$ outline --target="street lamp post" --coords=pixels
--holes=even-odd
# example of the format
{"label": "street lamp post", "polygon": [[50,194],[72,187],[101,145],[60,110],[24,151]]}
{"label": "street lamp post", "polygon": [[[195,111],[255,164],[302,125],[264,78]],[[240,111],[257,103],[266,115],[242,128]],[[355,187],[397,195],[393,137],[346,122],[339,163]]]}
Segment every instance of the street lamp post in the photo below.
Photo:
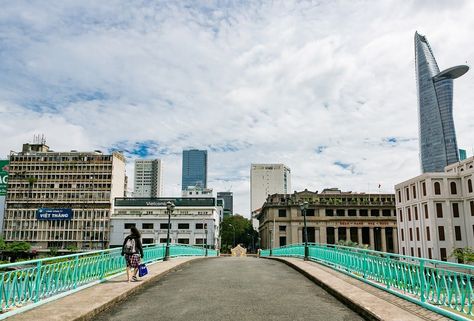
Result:
{"label": "street lamp post", "polygon": [[304,249],[304,260],[307,261],[308,259],[309,254],[308,241],[307,227],[306,218],[306,211],[308,207],[308,201],[307,203],[306,201],[299,205],[302,212],[304,219],[304,244],[305,242]]}
{"label": "street lamp post", "polygon": [[253,253],[255,249],[254,236],[253,234],[248,234],[247,232],[247,236],[251,237],[252,241],[252,244],[251,248],[252,252]]}
{"label": "street lamp post", "polygon": [[231,224],[228,225],[233,228],[233,247],[235,247],[235,227]]}
{"label": "street lamp post", "polygon": [[170,236],[170,227],[171,221],[170,223],[171,218],[171,215],[174,210],[175,204],[170,201],[169,200],[166,204],[168,216],[167,235],[167,240],[165,252],[164,261],[168,261],[169,259],[169,254]]}
{"label": "street lamp post", "polygon": [[207,258],[208,254],[208,246],[207,242],[208,234],[207,224],[206,222],[204,228],[205,226],[205,255]]}

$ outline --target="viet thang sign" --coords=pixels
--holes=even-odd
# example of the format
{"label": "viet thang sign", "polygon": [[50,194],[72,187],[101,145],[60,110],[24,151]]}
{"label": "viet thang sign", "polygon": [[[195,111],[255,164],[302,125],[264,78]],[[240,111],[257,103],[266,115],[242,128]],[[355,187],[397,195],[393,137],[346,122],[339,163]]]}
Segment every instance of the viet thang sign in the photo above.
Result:
{"label": "viet thang sign", "polygon": [[4,196],[6,195],[8,179],[9,161],[7,160],[0,160],[0,196]]}
{"label": "viet thang sign", "polygon": [[37,211],[37,219],[40,220],[71,220],[73,215],[73,213],[72,209],[57,209],[43,208],[39,208]]}

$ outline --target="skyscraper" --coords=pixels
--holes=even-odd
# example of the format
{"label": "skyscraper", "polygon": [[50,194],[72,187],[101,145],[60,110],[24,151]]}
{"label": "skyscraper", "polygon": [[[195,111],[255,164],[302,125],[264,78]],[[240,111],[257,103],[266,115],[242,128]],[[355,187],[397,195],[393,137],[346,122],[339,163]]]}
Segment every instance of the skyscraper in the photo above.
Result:
{"label": "skyscraper", "polygon": [[422,172],[442,172],[446,166],[459,161],[458,151],[452,110],[453,106],[453,84],[452,80],[461,76],[467,72],[469,67],[465,65],[455,66],[440,72],[432,51],[426,37],[415,32],[415,62],[416,68],[419,114],[419,127],[420,157]]}
{"label": "skyscraper", "polygon": [[227,215],[232,215],[233,213],[233,193],[231,192],[218,192],[217,194],[217,198],[219,199],[223,199],[224,203],[224,214]]}
{"label": "skyscraper", "polygon": [[182,167],[182,190],[186,190],[189,186],[198,186],[202,188],[207,188],[207,150],[202,150],[193,149],[191,150],[183,150]]}
{"label": "skyscraper", "polygon": [[163,190],[162,167],[162,161],[159,159],[155,159],[153,160],[135,160],[134,179],[134,197],[161,197]]}

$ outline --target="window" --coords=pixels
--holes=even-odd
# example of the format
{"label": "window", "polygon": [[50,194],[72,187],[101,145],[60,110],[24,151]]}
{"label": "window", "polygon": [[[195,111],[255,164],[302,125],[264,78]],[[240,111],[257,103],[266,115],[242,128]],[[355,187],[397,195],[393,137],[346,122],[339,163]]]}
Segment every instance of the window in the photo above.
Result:
{"label": "window", "polygon": [[428,248],[428,258],[431,259],[432,259],[432,249],[430,248]]}
{"label": "window", "polygon": [[430,229],[427,225],[426,229],[426,233],[427,241],[430,241]]}
{"label": "window", "polygon": [[426,196],[426,183],[424,182],[422,182],[422,188],[423,196]]}
{"label": "window", "polygon": [[286,232],[286,226],[284,225],[280,225],[279,227],[279,231],[284,232]]}
{"label": "window", "polygon": [[418,257],[421,257],[421,248],[417,248],[418,253]]}
{"label": "window", "polygon": [[280,236],[279,239],[280,244],[278,245],[282,246],[285,246],[286,244],[286,236]]}
{"label": "window", "polygon": [[134,223],[125,223],[124,225],[124,229],[131,229],[132,227],[136,227],[136,224]]}
{"label": "window", "polygon": [[455,226],[455,237],[456,241],[461,241],[462,239],[461,230],[461,226]]}
{"label": "window", "polygon": [[[160,223],[160,229],[168,229],[168,223]],[[171,229],[172,228],[172,224],[171,223],[169,228]]]}
{"label": "window", "polygon": [[457,195],[457,187],[455,182],[451,182],[450,185],[451,194],[455,195],[456,193]]}
{"label": "window", "polygon": [[402,252],[404,256],[405,254],[405,249],[406,248],[402,247]]}
{"label": "window", "polygon": [[154,239],[152,238],[143,238],[142,241],[143,244],[152,244],[154,243]]}
{"label": "window", "polygon": [[398,190],[398,202],[401,203],[401,192],[402,191]]}
{"label": "window", "polygon": [[178,223],[178,229],[189,229],[189,223]]}
{"label": "window", "polygon": [[452,205],[453,213],[453,217],[457,217],[455,218],[459,217],[459,207],[458,203],[453,203]]}
{"label": "window", "polygon": [[152,229],[154,228],[154,224],[152,223],[142,223],[142,229]]}
{"label": "window", "polygon": [[438,226],[438,239],[441,241],[445,241],[445,239],[444,226]]}
{"label": "window", "polygon": [[416,237],[417,241],[420,241],[420,234],[418,226],[416,229]]}
{"label": "window", "polygon": [[368,216],[368,209],[360,209],[359,212],[359,216]]}
{"label": "window", "polygon": [[379,216],[380,214],[378,209],[372,209],[370,214],[372,215],[370,216]]}
{"label": "window", "polygon": [[440,259],[443,261],[447,261],[447,253],[446,248],[440,248]]}
{"label": "window", "polygon": [[414,208],[415,218],[415,220],[418,220],[418,208],[416,205]]}
{"label": "window", "polygon": [[471,193],[473,192],[472,181],[471,179],[468,179],[467,183],[468,187],[468,192]]}
{"label": "window", "polygon": [[167,243],[167,239],[165,238],[160,238],[159,241],[159,243]]}
{"label": "window", "polygon": [[411,256],[414,256],[414,249],[415,248],[411,247],[410,252],[411,252]]}
{"label": "window", "polygon": [[189,244],[189,238],[178,238],[178,243],[181,244]]}
{"label": "window", "polygon": [[404,231],[405,230],[401,229],[401,240],[404,241]]}
{"label": "window", "polygon": [[474,216],[474,201],[470,201],[470,210],[471,216]]}
{"label": "window", "polygon": [[403,217],[402,210],[399,210],[399,214],[400,222],[403,222]]}
{"label": "window", "polygon": [[427,204],[424,204],[424,210],[425,218],[428,219],[429,217],[428,211],[428,207]]}
{"label": "window", "polygon": [[204,229],[204,224],[202,223],[196,223],[195,228],[196,229]]}
{"label": "window", "polygon": [[408,221],[411,221],[411,209],[409,208],[407,208],[408,216]]}
{"label": "window", "polygon": [[439,182],[435,182],[434,185],[435,196],[436,195],[441,195],[441,189],[440,184]]}
{"label": "window", "polygon": [[406,199],[409,200],[410,199],[409,192],[409,188],[406,188]]}
{"label": "window", "polygon": [[285,217],[287,216],[286,212],[287,213],[286,209],[279,209],[278,212],[278,217]]}
{"label": "window", "polygon": [[442,218],[443,216],[443,214],[442,203],[436,203],[436,210],[437,216],[438,218]]}
{"label": "window", "polygon": [[306,216],[315,216],[315,209],[306,209]]}
{"label": "window", "polygon": [[391,210],[389,209],[383,209],[382,212],[382,216],[391,216]]}
{"label": "window", "polygon": [[410,241],[413,241],[413,237],[412,228],[409,228]]}
{"label": "window", "polygon": [[339,216],[345,216],[345,210],[343,209],[337,209],[336,211],[336,215]]}
{"label": "window", "polygon": [[412,186],[413,198],[416,199],[416,189],[415,185]]}
{"label": "window", "polygon": [[325,211],[325,215],[328,216],[334,216],[334,214],[333,209],[326,209]]}
{"label": "window", "polygon": [[356,210],[354,209],[349,209],[348,212],[348,216],[356,216],[357,214]]}

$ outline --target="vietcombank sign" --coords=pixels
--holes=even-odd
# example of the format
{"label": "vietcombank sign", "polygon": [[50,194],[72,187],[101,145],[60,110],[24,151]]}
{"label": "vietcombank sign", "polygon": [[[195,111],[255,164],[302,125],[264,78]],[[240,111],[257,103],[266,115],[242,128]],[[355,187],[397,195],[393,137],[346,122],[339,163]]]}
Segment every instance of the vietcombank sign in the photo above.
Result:
{"label": "vietcombank sign", "polygon": [[5,196],[6,194],[8,179],[9,160],[0,160],[0,196]]}

